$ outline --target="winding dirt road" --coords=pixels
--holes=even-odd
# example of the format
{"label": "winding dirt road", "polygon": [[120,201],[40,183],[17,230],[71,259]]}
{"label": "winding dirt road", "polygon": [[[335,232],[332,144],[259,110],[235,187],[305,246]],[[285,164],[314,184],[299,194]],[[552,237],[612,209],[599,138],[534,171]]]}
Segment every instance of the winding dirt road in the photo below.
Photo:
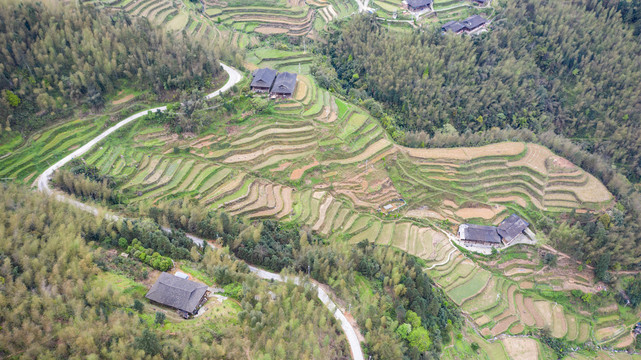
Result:
{"label": "winding dirt road", "polygon": [[[149,111],[166,111],[166,105],[142,111],[131,116],[121,121],[62,159],[44,171],[35,181],[38,190],[48,195],[54,194],[49,184],[54,172],[75,158],[81,156],[102,140],[122,127],[141,117],[147,115]],[[355,329],[349,322],[340,308],[335,304],[321,287],[316,287],[318,297],[328,310],[333,313],[334,317],[339,321],[348,341],[353,360],[365,360]],[[227,83],[220,89],[207,95],[205,99],[210,99],[230,89],[242,79],[242,74],[235,69],[221,63],[222,68],[230,75]],[[296,284],[301,284],[302,280],[298,277],[286,277],[249,265],[250,271],[258,277],[264,279],[285,282],[290,280]],[[98,208],[75,200],[62,194],[55,194],[57,200],[68,203],[82,210],[97,215],[101,214]],[[206,242],[202,239],[187,233],[187,235],[193,242],[202,246]],[[106,213],[105,217],[110,220],[118,220],[120,216]],[[162,228],[166,231],[170,229]]]}

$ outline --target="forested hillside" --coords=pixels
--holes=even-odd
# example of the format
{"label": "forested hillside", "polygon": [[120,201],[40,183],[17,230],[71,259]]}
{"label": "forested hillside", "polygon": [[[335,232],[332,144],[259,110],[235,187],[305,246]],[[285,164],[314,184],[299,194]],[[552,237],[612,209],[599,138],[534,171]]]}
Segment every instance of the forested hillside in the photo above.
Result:
{"label": "forested hillside", "polygon": [[120,89],[152,90],[157,94],[173,90],[207,86],[221,71],[213,45],[201,43],[180,34],[169,35],[163,30],[151,24],[144,18],[131,18],[125,13],[101,13],[92,6],[57,6],[53,3],[45,3],[25,1],[1,0],[0,5],[0,118],[2,129],[25,132],[39,128],[56,119],[69,115],[74,108],[99,108],[106,102],[105,97],[113,94]]}
{"label": "forested hillside", "polygon": [[[334,86],[357,98],[369,96],[388,105],[397,116],[399,126],[407,132],[425,132],[431,134],[452,125],[458,132],[487,130],[493,127],[529,129],[538,133],[550,129],[583,145],[585,149],[603,155],[624,168],[624,172],[634,181],[641,179],[641,131],[638,126],[641,118],[641,44],[634,34],[636,23],[634,9],[590,0],[569,2],[519,0],[506,2],[506,8],[493,21],[490,31],[479,36],[443,36],[438,28],[416,30],[412,35],[390,31],[368,16],[342,23],[333,33],[326,36],[327,45],[321,45],[324,53],[328,55],[340,81],[332,84],[331,69],[319,67],[315,71],[321,77],[320,82]],[[625,12],[625,22],[617,8]]]}
{"label": "forested hillside", "polygon": [[[236,359],[248,356],[259,358],[324,358],[319,354],[327,354],[330,358],[345,359],[349,353],[340,328],[332,315],[318,302],[313,288],[270,284],[247,273],[247,266],[224,251],[209,249],[203,253],[192,248],[191,260],[178,260],[190,257],[174,250],[194,246],[179,231],[177,237],[166,238],[152,220],[115,224],[24,188],[0,184],[0,304],[3,310],[0,314],[0,358],[137,358],[191,358]],[[146,279],[153,270],[135,257],[125,258],[106,254],[114,247],[129,244],[134,236],[140,238],[145,247],[163,252],[163,248],[173,247],[167,254],[196,272],[204,280],[230,289],[227,295],[236,298],[220,305],[208,302],[210,316],[176,323],[171,310],[167,310],[167,324],[164,316],[154,316],[156,311],[143,297],[148,288],[138,281]]]}

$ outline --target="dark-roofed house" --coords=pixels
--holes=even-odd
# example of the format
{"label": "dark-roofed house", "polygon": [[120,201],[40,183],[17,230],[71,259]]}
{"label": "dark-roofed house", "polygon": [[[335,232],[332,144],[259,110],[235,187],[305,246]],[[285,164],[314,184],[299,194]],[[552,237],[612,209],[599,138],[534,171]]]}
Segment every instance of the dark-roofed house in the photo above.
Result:
{"label": "dark-roofed house", "polygon": [[442,31],[445,32],[451,31],[457,34],[465,32],[469,33],[485,27],[488,20],[478,15],[473,15],[462,21],[450,21],[444,24],[441,28]]}
{"label": "dark-roofed house", "polygon": [[408,10],[413,11],[420,11],[428,8],[432,5],[433,1],[434,0],[406,0]]}
{"label": "dark-roofed house", "polygon": [[269,92],[273,84],[278,71],[268,68],[257,69],[253,74],[253,78],[250,87],[252,91],[259,92]]}
{"label": "dark-roofed house", "polygon": [[491,246],[502,246],[501,238],[497,232],[497,228],[493,226],[489,226],[469,224],[460,224],[458,232],[459,237],[464,244],[482,245]]}
{"label": "dark-roofed house", "polygon": [[480,28],[485,27],[487,20],[479,15],[473,15],[462,21],[462,25],[466,28],[465,29],[466,32],[470,32],[476,30]]}
{"label": "dark-roofed house", "polygon": [[165,272],[161,273],[156,282],[145,296],[148,299],[154,302],[177,309],[181,314],[185,318],[196,313],[202,304],[207,300],[207,296],[209,292],[207,286],[203,284],[181,278]]}
{"label": "dark-roofed house", "polygon": [[287,98],[292,96],[294,92],[296,86],[296,82],[297,74],[293,73],[286,72],[282,72],[278,74],[270,92],[270,95],[276,97]]}
{"label": "dark-roofed house", "polygon": [[523,233],[529,227],[529,223],[517,215],[516,214],[512,214],[505,219],[498,225],[497,230],[506,245]]}
{"label": "dark-roofed house", "polygon": [[440,29],[444,32],[450,31],[458,34],[458,33],[462,32],[464,27],[460,22],[452,20],[444,24]]}

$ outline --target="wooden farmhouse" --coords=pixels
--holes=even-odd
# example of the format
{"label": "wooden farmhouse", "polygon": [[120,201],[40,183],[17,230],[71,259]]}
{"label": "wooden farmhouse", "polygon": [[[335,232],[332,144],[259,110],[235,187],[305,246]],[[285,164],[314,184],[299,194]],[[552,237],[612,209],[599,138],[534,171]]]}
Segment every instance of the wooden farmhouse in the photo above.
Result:
{"label": "wooden farmhouse", "polygon": [[457,34],[466,33],[470,33],[485,28],[488,20],[478,15],[473,15],[462,21],[450,21],[444,24],[440,29],[444,32],[451,32]]}
{"label": "wooden farmhouse", "polygon": [[252,91],[263,93],[269,92],[274,82],[276,77],[277,71],[269,68],[263,68],[256,70],[253,74],[253,78],[250,87]]}
{"label": "wooden farmhouse", "polygon": [[406,0],[407,5],[407,9],[414,12],[430,9],[433,2],[433,0]]}
{"label": "wooden farmhouse", "polygon": [[458,232],[458,237],[464,245],[485,246],[497,247],[510,244],[514,241],[523,238],[533,238],[533,235],[529,229],[529,223],[516,214],[512,214],[502,221],[497,227],[491,226],[468,224],[460,224]]}
{"label": "wooden farmhouse", "polygon": [[293,96],[295,90],[296,84],[297,74],[293,73],[285,72],[280,72],[277,76],[270,92],[271,97],[288,98]]}
{"label": "wooden farmhouse", "polygon": [[207,301],[209,292],[206,285],[178,277],[169,273],[163,272],[145,296],[148,299],[159,304],[177,309],[180,314],[186,318],[197,313],[199,308]]}
{"label": "wooden farmhouse", "polygon": [[492,226],[477,225],[471,224],[460,224],[458,232],[458,236],[464,244],[471,245],[478,245],[498,247],[503,245],[501,238],[498,233],[496,227]]}

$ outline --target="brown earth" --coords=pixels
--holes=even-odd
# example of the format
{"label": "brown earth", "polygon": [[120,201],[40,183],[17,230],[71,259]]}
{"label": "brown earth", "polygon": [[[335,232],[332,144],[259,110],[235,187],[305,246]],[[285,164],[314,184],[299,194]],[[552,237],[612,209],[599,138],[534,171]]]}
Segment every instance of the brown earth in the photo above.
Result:
{"label": "brown earth", "polygon": [[275,34],[283,34],[288,32],[288,29],[282,28],[278,28],[261,26],[257,28],[254,31],[259,33],[268,35]]}
{"label": "brown earth", "polygon": [[276,168],[272,169],[270,169],[270,172],[279,172],[284,170],[293,164],[291,163],[293,162],[286,162],[284,163],[283,163]]}
{"label": "brown earth", "polygon": [[456,211],[455,214],[460,217],[464,219],[477,218],[482,218],[488,220],[493,218],[505,208],[504,206],[498,206],[491,208],[482,207],[474,208],[462,208]]}
{"label": "brown earth", "polygon": [[290,180],[297,180],[301,178],[305,171],[316,166],[320,164],[315,158],[314,162],[303,167],[298,169],[293,170],[290,176]]}
{"label": "brown earth", "polygon": [[439,148],[427,149],[399,147],[405,152],[414,157],[428,159],[439,159],[462,160],[468,161],[479,157],[496,156],[507,156],[516,155],[522,152],[526,144],[514,142],[505,142],[479,147]]}
{"label": "brown earth", "polygon": [[112,101],[112,104],[115,105],[121,104],[127,102],[131,100],[136,96],[132,94],[131,94],[122,98],[115,100]]}
{"label": "brown earth", "polygon": [[538,360],[539,356],[539,349],[536,340],[528,338],[510,337],[501,340],[506,351],[511,359],[516,360]]}

